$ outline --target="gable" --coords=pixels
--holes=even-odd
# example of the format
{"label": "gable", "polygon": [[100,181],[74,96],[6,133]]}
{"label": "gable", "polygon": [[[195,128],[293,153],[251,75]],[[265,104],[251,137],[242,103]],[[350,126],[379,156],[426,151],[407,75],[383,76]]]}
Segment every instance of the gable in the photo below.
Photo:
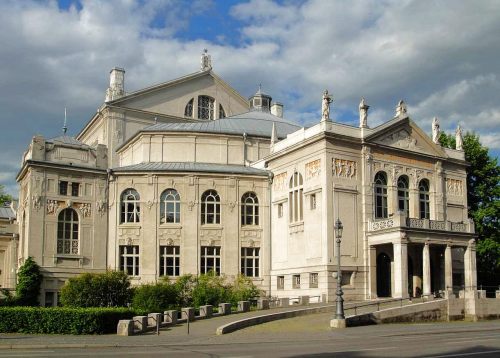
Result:
{"label": "gable", "polygon": [[367,142],[377,144],[381,146],[389,147],[400,150],[404,150],[426,155],[435,156],[446,158],[446,154],[440,146],[435,144],[411,119],[407,118],[405,120],[400,122],[393,126],[381,129],[368,138],[367,137]]}
{"label": "gable", "polygon": [[126,96],[113,102],[113,105],[179,117],[183,117],[186,106],[191,99],[203,95],[213,97],[218,105],[222,105],[227,116],[245,112],[248,111],[248,103],[243,97],[223,81],[209,72],[201,72],[172,81],[152,87],[141,90]]}

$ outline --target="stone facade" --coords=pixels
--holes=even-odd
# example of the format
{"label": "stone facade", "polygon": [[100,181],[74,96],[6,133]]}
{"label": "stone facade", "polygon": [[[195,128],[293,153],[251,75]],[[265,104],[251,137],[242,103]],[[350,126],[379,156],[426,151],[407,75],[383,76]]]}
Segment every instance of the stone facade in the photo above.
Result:
{"label": "stone facade", "polygon": [[[123,69],[112,70],[105,102],[76,138],[64,136],[48,140],[35,136],[25,156],[18,178],[21,199],[18,215],[20,238],[18,252],[19,263],[31,255],[44,269],[42,302],[48,305],[58,303],[56,293],[67,278],[82,272],[98,272],[109,268],[127,271],[134,284],[153,282],[166,275],[172,278],[187,273],[199,274],[212,270],[231,277],[244,272],[268,295],[289,298],[304,296],[333,300],[336,283],[340,278],[347,299],[369,299],[386,296],[407,297],[460,287],[471,288],[475,286],[474,226],[467,216],[465,161],[462,151],[444,149],[434,143],[401,108],[395,118],[375,128],[369,128],[366,103],[359,109],[365,111],[359,128],[333,122],[326,116],[309,129],[283,119],[283,106],[260,90],[247,101],[213,72],[209,58],[204,58],[202,71],[172,81],[131,93],[125,93]],[[338,217],[344,225],[341,249],[341,276],[336,263],[338,252],[334,252],[334,222]]]}

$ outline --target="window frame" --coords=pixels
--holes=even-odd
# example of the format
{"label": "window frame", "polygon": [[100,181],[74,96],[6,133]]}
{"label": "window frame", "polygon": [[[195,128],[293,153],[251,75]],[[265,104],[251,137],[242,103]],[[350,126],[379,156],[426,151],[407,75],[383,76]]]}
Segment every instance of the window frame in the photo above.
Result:
{"label": "window frame", "polygon": [[[216,276],[221,276],[221,246],[200,246],[200,274],[206,274],[213,271]],[[211,265],[208,264],[209,260],[213,260],[213,264]],[[213,253],[209,253],[210,250],[213,250]]]}
{"label": "window frame", "polygon": [[[260,247],[241,247],[241,259],[240,272],[247,277],[256,278],[260,277]],[[250,271],[250,275],[248,274]]]}
{"label": "window frame", "polygon": [[241,226],[259,226],[259,201],[257,195],[253,192],[247,192],[242,195],[241,201]]}
{"label": "window frame", "polygon": [[191,98],[188,102],[185,107],[184,116],[190,118],[194,117],[193,116],[194,102],[194,98]]}
{"label": "window frame", "polygon": [[290,223],[294,223],[303,222],[303,179],[302,175],[298,172],[294,172],[291,177],[289,183],[289,217]]}
{"label": "window frame", "polygon": [[[80,229],[79,218],[78,212],[72,208],[65,208],[59,212],[58,216],[57,225],[57,238],[56,251],[58,255],[79,255],[80,250],[79,240],[80,236],[79,229]],[[71,217],[67,219],[66,214],[71,212]],[[76,252],[73,251],[76,246]],[[69,232],[69,236],[65,235]],[[68,252],[66,252],[66,248],[68,248]],[[67,229],[69,224],[69,230]],[[76,230],[74,229],[76,224]]]}
{"label": "window frame", "polygon": [[[419,181],[419,187],[418,185],[419,195],[419,215],[420,219],[430,219],[430,183],[428,179],[424,178]],[[422,190],[422,186],[423,184],[427,185],[426,190]]]}
{"label": "window frame", "polygon": [[[129,188],[124,190],[120,196],[120,224],[133,224],[140,223],[141,210],[140,201],[140,195],[134,188]],[[131,200],[129,196],[134,197]]]}
{"label": "window frame", "polygon": [[[213,189],[209,189],[204,192],[201,197],[201,225],[219,225],[221,221],[221,201],[220,196],[217,191]],[[208,200],[209,198],[213,198],[213,200]],[[211,213],[209,209],[212,209]],[[212,217],[211,221],[209,219]]]}
{"label": "window frame", "polygon": [[[181,204],[180,195],[176,189],[171,188],[167,188],[161,193],[160,198],[160,224],[177,224],[181,222]],[[172,216],[172,221],[168,220],[171,214]],[[171,208],[169,211],[169,206]]]}
{"label": "window frame", "polygon": [[[159,247],[159,276],[177,277],[180,276],[180,246],[170,245],[163,245]],[[168,252],[170,248],[173,252]],[[172,273],[168,273],[170,268]]]}
{"label": "window frame", "polygon": [[409,217],[410,199],[409,178],[405,175],[401,175],[397,181],[397,188],[398,206],[398,210],[404,212],[408,218]]}
{"label": "window frame", "polygon": [[[374,185],[374,217],[377,219],[381,219],[388,218],[388,194],[387,179],[387,175],[384,171],[380,171],[375,174],[373,185]],[[379,198],[380,200],[380,206],[379,203]]]}
{"label": "window frame", "polygon": [[[119,265],[120,271],[127,273],[127,275],[135,277],[140,275],[140,256],[139,245],[119,245]],[[129,263],[129,257],[131,260],[131,266]]]}
{"label": "window frame", "polygon": [[199,95],[198,98],[198,117],[196,118],[203,120],[215,120],[215,104],[216,106],[215,100],[213,97],[205,95]]}

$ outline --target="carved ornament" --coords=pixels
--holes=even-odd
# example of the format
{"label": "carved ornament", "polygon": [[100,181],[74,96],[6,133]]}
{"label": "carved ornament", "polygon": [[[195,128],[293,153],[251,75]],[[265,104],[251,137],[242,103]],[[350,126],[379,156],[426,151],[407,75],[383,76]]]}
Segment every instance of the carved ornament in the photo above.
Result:
{"label": "carved ornament", "polygon": [[321,172],[321,161],[322,160],[318,159],[311,162],[307,163],[306,162],[305,169],[306,180],[319,176]]}
{"label": "carved ornament", "polygon": [[336,158],[335,157],[332,161],[332,165],[333,175],[334,177],[351,179],[356,177],[357,167],[357,163],[354,161]]}

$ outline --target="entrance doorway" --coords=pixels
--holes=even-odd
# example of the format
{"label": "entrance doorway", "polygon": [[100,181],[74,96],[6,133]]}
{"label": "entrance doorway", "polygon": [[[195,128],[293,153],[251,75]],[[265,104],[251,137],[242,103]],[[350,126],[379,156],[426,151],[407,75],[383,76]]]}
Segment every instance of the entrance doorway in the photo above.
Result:
{"label": "entrance doorway", "polygon": [[391,297],[391,260],[389,256],[385,253],[380,253],[377,257],[377,271],[376,269],[377,276],[377,297]]}

